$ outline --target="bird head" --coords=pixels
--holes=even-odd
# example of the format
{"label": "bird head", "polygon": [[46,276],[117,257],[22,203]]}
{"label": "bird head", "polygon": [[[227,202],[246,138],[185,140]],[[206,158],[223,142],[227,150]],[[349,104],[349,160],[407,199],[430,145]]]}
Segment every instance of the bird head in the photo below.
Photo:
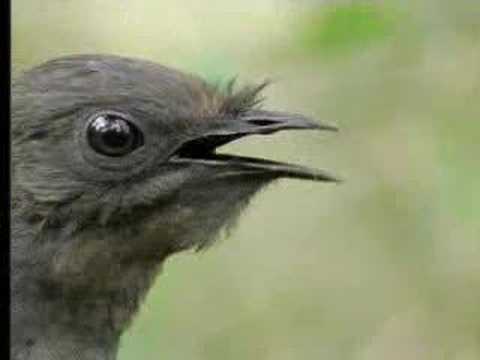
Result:
{"label": "bird head", "polygon": [[136,269],[138,264],[153,268],[170,254],[189,248],[203,248],[209,244],[221,228],[232,222],[255,193],[274,179],[293,178],[332,182],[335,178],[324,172],[295,165],[254,158],[216,153],[216,148],[245,136],[271,134],[281,130],[296,129],[336,130],[332,126],[313,121],[301,115],[260,109],[261,91],[266,85],[249,86],[235,90],[232,82],[223,88],[210,85],[199,78],[151,62],[114,56],[88,56],[84,55],[52,60],[29,71],[15,81],[13,89],[13,126],[14,202],[18,203],[18,214],[34,228],[34,241],[29,245],[28,256],[45,265],[43,278],[69,289],[98,290],[125,286],[117,279],[122,268]]}

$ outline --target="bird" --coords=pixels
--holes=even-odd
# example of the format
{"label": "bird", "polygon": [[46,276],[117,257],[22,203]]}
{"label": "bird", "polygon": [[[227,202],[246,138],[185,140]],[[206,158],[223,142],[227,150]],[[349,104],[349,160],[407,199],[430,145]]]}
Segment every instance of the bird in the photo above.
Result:
{"label": "bird", "polygon": [[286,130],[316,130],[337,131],[336,126],[296,113],[264,109],[263,91],[269,81],[238,86],[235,80],[213,84],[198,76],[144,59],[104,54],[67,55],[49,60],[28,70],[12,81],[12,131],[11,320],[11,357],[16,360],[113,360],[117,358],[120,336],[132,322],[167,257],[181,251],[206,249],[214,242],[221,230],[234,224],[253,196],[270,183],[285,178],[334,183],[339,179],[325,171],[271,160],[216,152],[223,145],[251,135],[267,135]]}

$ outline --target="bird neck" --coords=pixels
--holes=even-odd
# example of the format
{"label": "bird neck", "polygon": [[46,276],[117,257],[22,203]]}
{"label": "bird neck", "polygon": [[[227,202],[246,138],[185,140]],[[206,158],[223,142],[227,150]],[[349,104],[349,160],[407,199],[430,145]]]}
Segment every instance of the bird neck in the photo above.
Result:
{"label": "bird neck", "polygon": [[88,360],[115,360],[121,335],[129,325],[138,309],[140,300],[136,293],[132,293],[131,289],[94,295],[78,293],[78,298],[72,294],[61,294],[53,290],[46,296],[43,289],[39,289],[29,275],[18,274],[13,284],[12,301],[12,359],[17,360],[59,359]]}
{"label": "bird neck", "polygon": [[[14,360],[62,359],[83,360],[115,360],[120,337],[131,322],[150,286],[155,275],[158,271],[158,265],[148,266],[142,263],[133,263],[123,267],[121,272],[117,274],[118,281],[114,283],[109,279],[105,283],[113,286],[71,288],[67,286],[78,280],[73,277],[67,278],[64,283],[56,284],[44,280],[51,262],[33,258],[28,254],[35,253],[36,242],[35,231],[19,217],[13,216],[12,232],[12,265],[11,280],[12,284],[11,301],[11,353]],[[47,248],[47,252],[53,256],[54,250]],[[97,277],[103,281],[101,272]]]}
{"label": "bird neck", "polygon": [[37,298],[30,300],[25,298],[26,293],[22,294],[17,293],[12,300],[13,307],[12,314],[12,360],[35,360],[40,359],[51,360],[55,359],[92,360],[115,360],[121,331],[113,328],[112,324],[108,324],[114,315],[110,313],[112,307],[104,303],[84,304],[80,307],[77,303],[72,309],[72,305],[62,299],[45,301]]}

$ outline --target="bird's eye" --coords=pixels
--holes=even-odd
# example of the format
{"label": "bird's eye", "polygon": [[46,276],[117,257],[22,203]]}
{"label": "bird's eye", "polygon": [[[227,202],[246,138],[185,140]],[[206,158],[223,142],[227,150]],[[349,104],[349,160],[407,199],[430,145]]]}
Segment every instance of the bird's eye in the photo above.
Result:
{"label": "bird's eye", "polygon": [[137,148],[143,145],[144,141],[142,132],[131,122],[127,120],[117,113],[103,113],[93,117],[90,121],[87,128],[87,138],[90,145],[95,151],[106,156],[115,157],[123,156],[131,152]]}

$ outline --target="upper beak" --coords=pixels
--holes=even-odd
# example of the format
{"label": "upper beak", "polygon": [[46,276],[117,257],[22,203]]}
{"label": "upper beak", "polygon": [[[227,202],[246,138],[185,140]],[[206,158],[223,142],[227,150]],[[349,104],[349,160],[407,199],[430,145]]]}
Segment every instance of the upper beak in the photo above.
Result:
{"label": "upper beak", "polygon": [[282,112],[259,110],[251,110],[234,119],[228,119],[212,122],[206,131],[202,131],[200,135],[195,136],[184,142],[177,148],[169,159],[170,162],[181,163],[200,163],[211,166],[228,168],[226,175],[250,173],[264,174],[279,177],[299,178],[319,181],[336,182],[340,180],[326,172],[297,165],[261,159],[230,155],[216,154],[215,149],[225,144],[245,136],[254,135],[267,135],[283,130],[316,130],[339,131],[334,125],[314,121],[302,115]]}

